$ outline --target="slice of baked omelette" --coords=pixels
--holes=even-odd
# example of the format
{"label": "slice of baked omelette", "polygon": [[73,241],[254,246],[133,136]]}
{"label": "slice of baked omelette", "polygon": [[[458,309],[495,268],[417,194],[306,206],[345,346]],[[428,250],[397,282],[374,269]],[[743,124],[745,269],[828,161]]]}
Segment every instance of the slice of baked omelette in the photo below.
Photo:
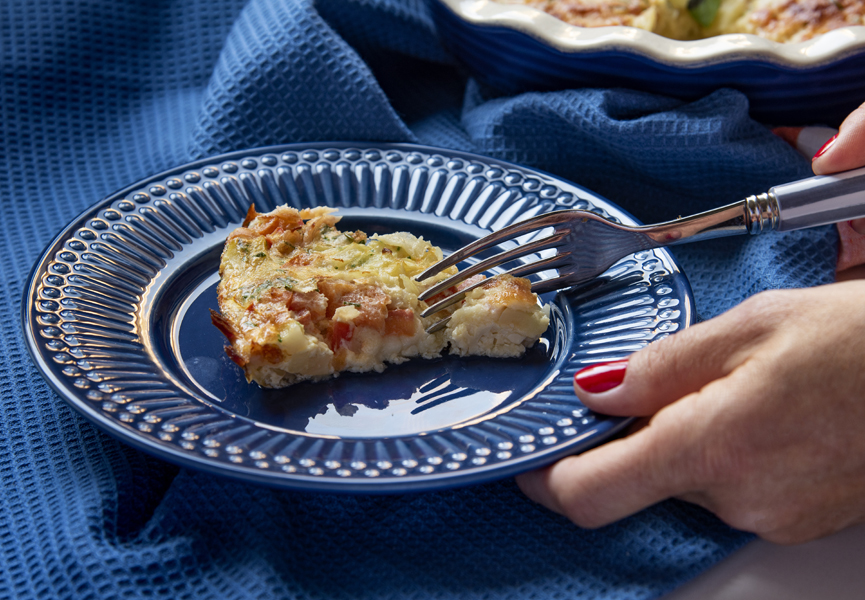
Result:
{"label": "slice of baked omelette", "polygon": [[[494,277],[468,293],[465,299],[452,308],[423,320],[419,315],[428,305],[417,297],[423,291],[456,272],[456,266],[419,284],[413,277],[442,258],[441,250],[421,238],[405,232],[368,236],[361,231],[343,232],[336,228],[339,219],[329,207],[298,210],[282,205],[269,213],[258,213],[251,207],[243,224],[228,236],[221,258],[218,294],[219,312],[212,311],[212,321],[228,338],[227,355],[245,371],[247,380],[268,388],[277,388],[308,380],[321,380],[343,372],[383,371],[386,363],[401,363],[412,357],[434,358],[447,348],[452,354],[514,357],[522,354],[547,330],[549,307],[540,305],[527,280],[505,276]],[[446,328],[430,335],[424,328],[449,314],[451,318]],[[460,284],[463,289],[477,279]]]}

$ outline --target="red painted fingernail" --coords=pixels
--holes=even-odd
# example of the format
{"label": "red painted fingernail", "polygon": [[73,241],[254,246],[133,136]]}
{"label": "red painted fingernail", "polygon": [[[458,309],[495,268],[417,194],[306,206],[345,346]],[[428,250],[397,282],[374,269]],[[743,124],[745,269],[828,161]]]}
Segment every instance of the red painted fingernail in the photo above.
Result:
{"label": "red painted fingernail", "polygon": [[812,159],[812,161],[823,155],[832,145],[836,140],[839,134],[835,134],[828,140],[824,144],[815,154]]}
{"label": "red painted fingernail", "polygon": [[616,387],[622,383],[626,372],[628,361],[626,359],[596,364],[585,368],[577,372],[574,377],[574,382],[576,386],[590,393],[598,393],[606,391]]}

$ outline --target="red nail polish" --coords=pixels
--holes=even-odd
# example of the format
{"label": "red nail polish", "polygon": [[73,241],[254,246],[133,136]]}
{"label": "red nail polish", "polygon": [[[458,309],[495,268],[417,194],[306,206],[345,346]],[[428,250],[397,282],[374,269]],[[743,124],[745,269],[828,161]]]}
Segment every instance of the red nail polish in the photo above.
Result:
{"label": "red nail polish", "polygon": [[812,158],[812,161],[823,155],[831,146],[835,142],[837,138],[838,134],[836,134],[825,142],[823,146],[818,150]]}
{"label": "red nail polish", "polygon": [[612,361],[593,365],[585,368],[577,372],[574,377],[574,382],[576,386],[590,393],[600,393],[611,389],[621,384],[626,373],[628,361],[624,360]]}

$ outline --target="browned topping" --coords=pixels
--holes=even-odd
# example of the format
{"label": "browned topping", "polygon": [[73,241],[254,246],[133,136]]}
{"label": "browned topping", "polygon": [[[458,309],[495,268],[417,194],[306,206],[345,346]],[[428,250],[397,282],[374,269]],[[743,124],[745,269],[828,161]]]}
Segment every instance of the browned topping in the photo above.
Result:
{"label": "browned topping", "polygon": [[272,364],[276,364],[282,361],[283,357],[283,353],[279,347],[269,344],[268,344],[261,347],[261,353],[264,359],[268,362]]}
{"label": "browned topping", "polygon": [[230,322],[219,313],[211,309],[210,311],[212,324],[218,328],[225,336],[230,343],[234,343],[237,338],[237,335]]}
{"label": "browned topping", "polygon": [[224,349],[227,356],[236,364],[242,368],[247,364],[247,361],[240,355],[236,352],[232,346],[225,346]]}
{"label": "browned topping", "polygon": [[286,260],[285,266],[308,266],[312,264],[316,261],[317,255],[304,253],[299,253],[292,256],[287,262]]}
{"label": "browned topping", "polygon": [[648,2],[644,0],[523,0],[524,3],[544,11],[570,24],[588,27],[630,25],[634,18],[644,12],[648,7]]}
{"label": "browned topping", "polygon": [[255,209],[254,203],[249,206],[249,207],[246,215],[242,224],[242,227],[247,227],[258,214]]}
{"label": "browned topping", "polygon": [[239,227],[230,233],[227,239],[229,241],[240,239],[250,240],[256,238],[257,234],[251,230],[247,228],[243,227]]}
{"label": "browned topping", "polygon": [[367,239],[367,234],[362,231],[358,230],[352,233],[346,233],[345,235],[349,238],[356,243],[364,243]]}
{"label": "browned topping", "polygon": [[534,297],[531,291],[531,282],[526,279],[507,276],[503,276],[492,279],[481,286],[486,290],[486,300],[492,304],[499,305],[507,305],[511,303],[534,303]]}
{"label": "browned topping", "polygon": [[834,29],[850,25],[861,25],[865,9],[865,3],[860,0],[787,0],[774,3],[770,6],[756,10],[750,16],[750,21],[760,34],[771,39],[786,40],[798,34],[797,40],[805,40]]}
{"label": "browned topping", "polygon": [[[702,31],[694,20],[685,12],[670,9],[670,5],[652,0],[498,0],[508,4],[523,4],[543,11],[567,23],[580,27],[633,26],[648,28],[662,35],[684,39],[694,39],[725,33],[750,33],[779,42],[800,42],[841,27],[865,24],[865,0],[742,0],[744,13],[740,13],[728,24]],[[640,19],[643,15],[656,8],[657,19]]]}

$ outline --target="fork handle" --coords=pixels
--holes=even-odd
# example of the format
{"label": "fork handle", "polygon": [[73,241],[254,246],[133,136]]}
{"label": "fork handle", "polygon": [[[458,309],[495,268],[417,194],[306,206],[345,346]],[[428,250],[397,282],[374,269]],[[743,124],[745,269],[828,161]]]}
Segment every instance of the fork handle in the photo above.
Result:
{"label": "fork handle", "polygon": [[748,198],[746,203],[752,200],[758,204],[769,204],[763,212],[763,219],[768,219],[769,228],[779,231],[789,231],[865,217],[865,167],[832,175],[817,176],[773,187],[765,194]]}

